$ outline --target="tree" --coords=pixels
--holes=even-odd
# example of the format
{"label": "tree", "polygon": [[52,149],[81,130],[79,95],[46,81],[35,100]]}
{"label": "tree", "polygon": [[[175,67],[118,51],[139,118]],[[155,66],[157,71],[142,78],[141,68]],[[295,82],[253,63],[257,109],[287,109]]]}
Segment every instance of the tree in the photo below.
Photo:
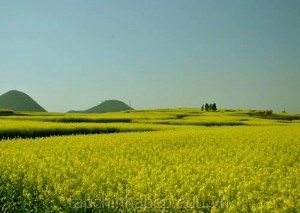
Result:
{"label": "tree", "polygon": [[202,111],[204,111],[204,105],[202,105],[201,110]]}
{"label": "tree", "polygon": [[215,102],[213,105],[212,103],[212,110],[215,111],[217,110],[217,107]]}
{"label": "tree", "polygon": [[209,111],[209,106],[207,102],[205,105],[205,111]]}

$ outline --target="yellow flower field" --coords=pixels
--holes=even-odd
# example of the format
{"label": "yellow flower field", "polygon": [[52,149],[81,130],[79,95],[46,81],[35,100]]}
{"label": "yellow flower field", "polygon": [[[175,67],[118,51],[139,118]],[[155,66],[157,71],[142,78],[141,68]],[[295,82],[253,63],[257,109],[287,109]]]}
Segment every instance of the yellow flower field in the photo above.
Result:
{"label": "yellow flower field", "polygon": [[[300,208],[300,124],[296,122],[277,126],[275,121],[273,125],[216,126],[212,127],[189,125],[168,126],[170,128],[156,128],[155,131],[62,136],[56,136],[44,138],[1,140],[0,145],[0,206],[1,212],[152,212],[298,212]],[[123,124],[124,125],[146,125],[138,124]],[[44,122],[36,121],[38,125]],[[52,125],[67,125],[58,123]]]}

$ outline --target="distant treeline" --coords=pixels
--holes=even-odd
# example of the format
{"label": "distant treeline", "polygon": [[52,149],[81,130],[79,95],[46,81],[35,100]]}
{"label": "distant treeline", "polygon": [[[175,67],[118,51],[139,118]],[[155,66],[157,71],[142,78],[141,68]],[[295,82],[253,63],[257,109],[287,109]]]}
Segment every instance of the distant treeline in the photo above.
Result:
{"label": "distant treeline", "polygon": [[207,104],[202,105],[201,110],[204,111],[204,110],[207,111],[216,111],[217,110],[217,106],[216,103],[211,104],[205,103]]}

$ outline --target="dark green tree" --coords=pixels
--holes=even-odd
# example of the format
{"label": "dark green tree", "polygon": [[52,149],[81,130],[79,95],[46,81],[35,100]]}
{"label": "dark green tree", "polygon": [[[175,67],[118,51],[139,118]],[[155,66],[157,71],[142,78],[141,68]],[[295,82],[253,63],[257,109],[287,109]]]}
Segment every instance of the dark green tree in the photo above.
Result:
{"label": "dark green tree", "polygon": [[204,111],[204,105],[201,106],[201,111]]}
{"label": "dark green tree", "polygon": [[207,102],[205,105],[205,111],[209,111],[209,104]]}
{"label": "dark green tree", "polygon": [[212,111],[216,111],[217,109],[216,103],[212,104]]}

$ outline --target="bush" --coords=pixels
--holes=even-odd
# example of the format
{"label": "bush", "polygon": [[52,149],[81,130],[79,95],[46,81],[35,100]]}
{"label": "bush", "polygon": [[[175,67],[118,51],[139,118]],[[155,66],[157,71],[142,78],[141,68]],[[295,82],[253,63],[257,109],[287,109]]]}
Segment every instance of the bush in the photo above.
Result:
{"label": "bush", "polygon": [[5,109],[0,109],[0,116],[2,116],[13,115],[14,113],[14,111],[13,110]]}

